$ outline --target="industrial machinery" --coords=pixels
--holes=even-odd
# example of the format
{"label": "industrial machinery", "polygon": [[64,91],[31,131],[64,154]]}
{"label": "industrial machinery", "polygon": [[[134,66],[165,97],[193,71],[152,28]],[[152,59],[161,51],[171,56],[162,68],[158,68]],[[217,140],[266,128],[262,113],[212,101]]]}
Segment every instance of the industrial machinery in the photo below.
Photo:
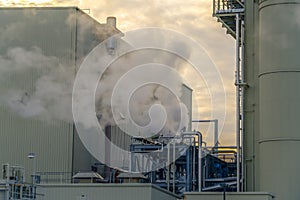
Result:
{"label": "industrial machinery", "polygon": [[184,192],[197,191],[219,191],[223,189],[222,184],[227,184],[229,189],[227,190],[236,191],[236,154],[235,147],[224,147],[220,146],[216,147],[207,147],[205,142],[202,139],[202,134],[198,131],[193,131],[191,132],[181,132],[179,136],[169,137],[159,136],[155,138],[150,138],[146,139],[137,137],[133,138],[130,146],[131,156],[131,171],[137,173],[143,173],[148,179],[143,181],[152,183],[177,194],[183,194]]}
{"label": "industrial machinery", "polygon": [[227,31],[236,41],[236,84],[237,126],[237,156],[242,165],[237,165],[237,171],[238,191],[270,192],[276,200],[299,200],[300,196],[298,186],[300,163],[296,158],[299,151],[299,122],[298,118],[300,110],[299,101],[299,91],[298,87],[300,82],[299,65],[299,18],[300,0],[257,0],[253,1],[237,0],[213,0],[213,14]]}
{"label": "industrial machinery", "polygon": [[25,171],[24,167],[18,166],[11,166],[8,164],[3,164],[2,167],[2,179],[0,179],[0,188],[4,189],[6,192],[4,195],[5,199],[35,199],[36,197],[36,185],[32,183],[30,184],[25,182]]}

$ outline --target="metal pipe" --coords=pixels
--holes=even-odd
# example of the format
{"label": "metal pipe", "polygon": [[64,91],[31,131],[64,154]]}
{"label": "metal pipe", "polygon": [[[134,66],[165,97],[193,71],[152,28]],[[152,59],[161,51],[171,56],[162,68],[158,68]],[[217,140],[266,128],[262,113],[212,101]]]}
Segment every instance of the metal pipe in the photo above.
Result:
{"label": "metal pipe", "polygon": [[216,0],[213,0],[213,16],[215,16],[216,12]]}
{"label": "metal pipe", "polygon": [[[240,110],[241,118],[241,153],[240,151],[241,159],[241,167],[242,165],[241,172],[241,191],[245,190],[244,189],[244,168],[245,170],[244,161],[244,106],[245,102],[244,100],[244,96],[245,86],[241,87],[241,112]],[[244,36],[245,38],[244,31],[244,22],[242,19],[241,24],[241,66],[240,70],[241,75],[240,80],[241,78],[241,83],[243,83],[245,82],[244,73]]]}
{"label": "metal pipe", "polygon": [[210,122],[214,123],[214,145],[217,149],[218,145],[218,142],[219,144],[218,139],[218,119],[213,119],[211,120],[192,120],[193,123],[212,123]]}
{"label": "metal pipe", "polygon": [[[192,160],[193,158],[192,169],[192,177],[193,191],[195,191],[196,174],[196,141],[195,137],[191,136],[189,137],[184,137],[187,138],[194,140],[192,141],[194,146],[193,147],[193,156]],[[191,140],[190,143],[191,145]]]}
{"label": "metal pipe", "polygon": [[166,176],[167,186],[167,190],[170,190],[170,143],[168,143],[167,146],[167,167],[166,165],[167,172]]}
{"label": "metal pipe", "polygon": [[175,159],[176,153],[176,142],[174,139],[173,144],[173,193],[175,193],[175,177],[176,179],[175,167],[176,157]]}
{"label": "metal pipe", "polygon": [[192,120],[193,123],[198,122],[214,122],[218,120],[216,119],[212,119],[214,120]]}
{"label": "metal pipe", "polygon": [[190,174],[191,176],[190,167],[190,148],[188,147],[186,151],[186,192],[189,192],[190,190],[190,185],[191,181]]}
{"label": "metal pipe", "polygon": [[202,190],[202,136],[201,132],[197,131],[198,132],[194,131],[196,132],[182,132],[183,137],[185,135],[193,135],[198,136],[198,191],[201,192]]}
{"label": "metal pipe", "polygon": [[193,141],[190,141],[190,145],[193,142],[193,154],[192,161],[193,159],[192,164],[192,187],[193,187],[192,191],[195,191],[196,175],[196,141],[195,137],[191,136],[190,137],[186,137],[184,138],[189,138],[193,140]]}
{"label": "metal pipe", "polygon": [[[218,149],[236,149],[236,146],[219,146]],[[205,148],[215,148],[212,146],[208,146]]]}
{"label": "metal pipe", "polygon": [[[236,136],[237,156],[237,192],[240,192],[240,148],[240,89],[239,85],[237,85],[236,88]],[[240,77],[239,79],[240,71],[240,16],[237,12],[236,17],[236,84],[238,84],[240,83]]]}
{"label": "metal pipe", "polygon": [[214,144],[215,148],[218,148],[218,142],[219,144],[218,139],[218,120],[216,120],[218,119],[214,120]]}
{"label": "metal pipe", "polygon": [[192,181],[193,191],[195,191],[196,175],[196,142],[194,137],[193,139],[193,145],[194,143],[193,150],[193,163],[192,168],[193,166],[192,173],[193,171],[192,177]]}

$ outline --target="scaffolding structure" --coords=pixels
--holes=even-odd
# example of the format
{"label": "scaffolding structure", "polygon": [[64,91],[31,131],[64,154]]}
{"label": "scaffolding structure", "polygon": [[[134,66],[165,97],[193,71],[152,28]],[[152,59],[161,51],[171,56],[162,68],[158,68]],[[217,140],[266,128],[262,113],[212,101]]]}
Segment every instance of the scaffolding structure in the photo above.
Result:
{"label": "scaffolding structure", "polygon": [[26,183],[25,180],[25,171],[24,167],[20,166],[11,166],[8,164],[3,164],[2,167],[2,179],[0,179],[0,189],[2,188],[3,191],[5,191],[5,200],[32,200],[36,199],[36,185],[32,183],[33,184]]}
{"label": "scaffolding structure", "polygon": [[227,31],[227,34],[230,34],[236,41],[236,57],[235,55],[236,63],[235,79],[236,93],[236,137],[237,159],[237,192],[243,191],[244,173],[243,155],[244,127],[244,91],[249,86],[245,83],[244,74],[244,15],[245,9],[244,0],[213,0],[213,16],[217,18],[217,19]]}

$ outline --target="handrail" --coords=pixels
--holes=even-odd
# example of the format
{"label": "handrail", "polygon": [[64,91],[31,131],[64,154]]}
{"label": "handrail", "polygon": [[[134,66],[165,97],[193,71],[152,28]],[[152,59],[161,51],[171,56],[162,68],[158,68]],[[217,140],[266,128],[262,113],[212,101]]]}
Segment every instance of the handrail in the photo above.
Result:
{"label": "handrail", "polygon": [[213,16],[216,16],[217,13],[221,11],[221,12],[224,11],[234,10],[244,8],[244,5],[243,0],[213,0]]}

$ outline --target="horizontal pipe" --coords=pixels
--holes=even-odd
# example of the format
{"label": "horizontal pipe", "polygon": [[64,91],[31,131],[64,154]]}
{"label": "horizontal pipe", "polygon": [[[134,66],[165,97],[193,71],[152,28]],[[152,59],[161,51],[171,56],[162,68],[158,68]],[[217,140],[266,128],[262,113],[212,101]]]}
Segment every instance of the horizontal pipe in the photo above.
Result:
{"label": "horizontal pipe", "polygon": [[192,120],[193,123],[197,123],[206,122],[215,122],[219,120],[216,119],[212,119],[214,120]]}

